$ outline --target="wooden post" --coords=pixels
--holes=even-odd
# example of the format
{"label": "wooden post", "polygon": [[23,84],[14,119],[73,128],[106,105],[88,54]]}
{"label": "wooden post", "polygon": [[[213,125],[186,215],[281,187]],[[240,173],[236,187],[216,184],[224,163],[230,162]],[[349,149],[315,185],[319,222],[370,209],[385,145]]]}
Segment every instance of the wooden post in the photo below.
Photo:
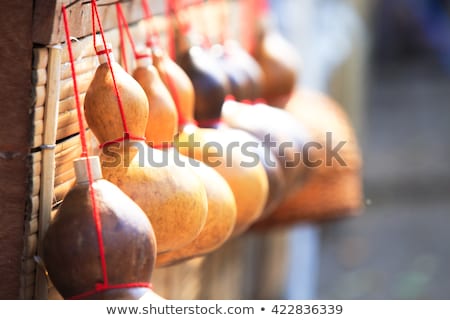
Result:
{"label": "wooden post", "polygon": [[31,38],[33,1],[24,0],[2,2],[0,13],[0,29],[2,33],[0,40],[0,45],[2,49],[0,53],[0,102],[0,202],[0,262],[0,299],[17,299],[20,294],[21,258],[24,242],[24,218],[27,207],[27,196],[29,185],[28,175],[31,170],[32,162],[28,154],[32,132],[30,122],[30,110],[33,105],[32,86],[32,43]]}
{"label": "wooden post", "polygon": [[[41,183],[40,190],[39,227],[38,249],[37,253],[39,257],[42,257],[43,251],[43,240],[50,221],[50,216],[52,209],[53,191],[54,187],[55,169],[55,150],[59,103],[60,83],[61,45],[56,45],[49,48],[49,56],[47,89],[45,106],[44,125],[42,152]],[[36,272],[36,280],[35,295],[36,299],[47,299],[48,295],[48,287],[46,274],[41,265]]]}

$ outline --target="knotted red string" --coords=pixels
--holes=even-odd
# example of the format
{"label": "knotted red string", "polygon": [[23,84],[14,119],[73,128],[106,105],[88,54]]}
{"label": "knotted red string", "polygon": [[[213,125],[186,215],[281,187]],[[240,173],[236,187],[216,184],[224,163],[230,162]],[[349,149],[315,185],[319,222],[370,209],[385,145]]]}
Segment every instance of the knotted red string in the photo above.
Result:
{"label": "knotted red string", "polygon": [[[164,66],[161,71],[161,76],[169,91],[175,104],[178,116],[178,125],[183,126],[189,123],[185,118],[181,112],[180,100],[177,88],[173,80],[170,76],[165,70]],[[176,14],[177,11],[175,1],[173,0],[168,0],[166,8],[166,15],[168,26],[166,31],[168,35],[168,48],[173,47],[173,50],[175,50],[174,41],[173,30],[172,26],[169,21],[172,14]],[[159,45],[160,42],[159,35],[156,30],[150,31],[146,29],[147,46],[152,47],[155,45]],[[146,20],[151,19],[153,15],[149,6],[146,0],[142,0],[141,2],[145,17]],[[174,56],[174,53],[172,56],[169,52],[169,57]],[[153,146],[153,148],[158,148],[158,146]]]}
{"label": "knotted red string", "polygon": [[152,283],[148,283],[144,282],[142,283],[131,283],[125,284],[111,285],[97,284],[94,289],[91,290],[78,295],[73,296],[70,300],[79,300],[84,299],[95,294],[114,289],[138,288],[146,288],[153,289]]}
{"label": "knotted red string", "polygon": [[[71,71],[73,82],[75,100],[80,130],[80,136],[82,148],[82,157],[87,157],[88,156],[84,125],[83,120],[80,101],[79,100],[79,93],[77,84],[76,73],[74,64],[74,60],[70,36],[67,14],[65,6],[63,6],[62,9],[64,24],[66,39],[71,67]],[[102,225],[95,197],[95,192],[93,186],[93,180],[90,162],[86,160],[89,184],[89,190],[93,211],[93,216],[97,234],[97,239],[99,247],[100,259],[103,279],[104,281],[104,285],[108,285],[107,269],[104,249],[102,231]]]}
{"label": "knotted red string", "polygon": [[138,141],[145,141],[147,140],[143,137],[141,137],[133,136],[128,134],[124,134],[124,136],[116,139],[111,140],[99,145],[99,149],[103,149],[105,147],[113,144],[118,143],[125,141],[133,140]]}
{"label": "knotted red string", "polygon": [[[112,289],[135,288],[139,287],[152,289],[151,283],[146,282],[119,284],[110,285],[108,280],[107,265],[106,261],[102,230],[102,224],[95,196],[95,191],[93,187],[93,179],[90,161],[86,161],[89,185],[89,190],[92,206],[93,216],[97,237],[103,282],[96,284],[95,288],[90,291],[72,297],[71,299],[82,299],[107,290]],[[88,157],[87,145],[83,118],[79,96],[73,53],[70,36],[69,26],[66,7],[62,5],[62,13],[66,40],[71,68],[71,72],[73,83],[75,101],[80,131],[80,136],[82,148],[82,157]],[[105,49],[107,52],[106,43],[103,32],[101,27],[100,20],[98,20],[102,34]],[[97,18],[99,18],[95,3],[95,1],[92,1],[92,10],[96,12]],[[111,69],[111,65],[108,53],[107,51],[108,61]],[[95,38],[96,32],[93,33],[95,45]],[[115,85],[116,92],[118,95],[117,85]],[[95,30],[95,22],[92,20]],[[128,135],[126,132],[124,136]],[[94,17],[94,12],[92,16]]]}
{"label": "knotted red string", "polygon": [[[135,42],[132,35],[130,30],[129,25],[123,12],[123,10],[120,2],[119,1],[116,5],[117,16],[119,28],[122,29],[122,30],[119,34],[121,38],[121,43],[123,48],[125,47],[123,31],[124,28],[124,30],[127,36],[131,46],[134,57],[136,59],[143,57],[143,55],[138,53]],[[126,56],[124,53],[124,57],[126,61]]]}
{"label": "knotted red string", "polygon": [[[150,27],[146,26],[146,44],[148,47],[152,47],[156,45],[159,46],[160,42],[159,35],[156,29],[152,27],[150,31]],[[151,11],[150,7],[147,1],[148,0],[142,0],[141,3],[144,14],[144,19],[148,21],[152,19],[153,15]]]}
{"label": "knotted red string", "polygon": [[175,51],[175,37],[173,28],[172,23],[172,14],[174,14],[176,18],[177,16],[177,10],[176,1],[174,0],[167,0],[166,5],[166,20],[167,26],[166,30],[167,38],[167,48],[169,56],[171,59],[175,59],[176,52]]}
{"label": "knotted red string", "polygon": [[124,35],[124,31],[123,22],[120,16],[116,5],[117,17],[117,18],[119,33],[119,43],[121,60],[121,64],[125,71],[129,72],[127,59],[126,54],[125,42]]}
{"label": "knotted red string", "polygon": [[[91,2],[93,38],[94,46],[97,54],[99,54],[96,48],[97,47],[96,40],[96,20],[98,25],[103,44],[105,49],[107,49],[107,45],[103,29],[95,0],[92,0]],[[122,122],[125,134],[129,134],[128,126],[127,126],[125,114],[121,97],[119,92],[112,65],[110,57],[108,53],[106,56],[112,79],[115,93],[117,100],[121,117]]]}

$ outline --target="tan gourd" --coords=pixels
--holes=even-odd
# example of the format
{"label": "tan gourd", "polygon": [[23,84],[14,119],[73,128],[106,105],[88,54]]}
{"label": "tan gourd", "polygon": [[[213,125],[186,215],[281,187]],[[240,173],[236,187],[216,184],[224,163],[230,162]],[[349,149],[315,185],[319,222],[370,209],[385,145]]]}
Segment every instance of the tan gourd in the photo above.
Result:
{"label": "tan gourd", "polygon": [[[322,149],[314,148],[309,149],[308,156],[311,162],[310,167],[310,174],[304,185],[288,197],[283,202],[273,215],[255,227],[260,228],[272,227],[276,225],[288,225],[293,222],[308,221],[317,222],[346,217],[358,214],[362,205],[361,155],[356,137],[352,127],[342,107],[330,98],[319,92],[303,89],[296,92],[284,108],[306,127],[311,134],[313,141],[321,145]],[[343,147],[337,152],[346,164],[341,164],[335,159],[327,164],[327,142],[332,149],[344,141]]]}
{"label": "tan gourd", "polygon": [[[205,186],[208,202],[208,213],[205,225],[199,235],[188,245],[178,249],[159,254],[157,258],[157,267],[171,265],[181,261],[208,253],[216,249],[226,241],[230,236],[236,222],[236,206],[234,196],[225,179],[213,169],[198,161],[186,157],[180,154],[173,148],[168,148],[164,151],[168,154],[169,161],[175,161],[180,165],[191,169],[200,179]],[[146,139],[149,144],[171,145],[178,130],[178,117],[175,104],[168,90],[162,81],[157,70],[152,64],[152,57],[149,51],[137,60],[137,67],[133,73],[133,77],[139,82],[146,93],[149,103],[150,115],[147,126]],[[159,66],[163,66],[161,51],[153,50],[153,54]],[[150,127],[164,125],[164,120],[172,130],[165,130],[155,131]]]}
{"label": "tan gourd", "polygon": [[[226,168],[214,168],[226,181],[230,187],[236,200],[237,211],[236,224],[233,230],[233,235],[237,235],[247,229],[262,213],[267,192],[267,178],[262,173],[260,164],[253,168],[241,170],[244,175],[239,175],[236,170],[230,167]],[[175,101],[179,101],[180,137],[176,140],[182,144],[189,140],[190,133],[195,133],[194,140],[204,146],[209,140],[202,140],[198,133],[206,131],[216,132],[212,129],[201,129],[196,126],[193,114],[194,112],[194,90],[191,81],[182,69],[165,54],[154,60],[154,61],[163,81],[169,89]],[[238,180],[247,181],[251,187],[254,183],[257,187],[253,189],[253,196],[245,195],[237,196],[237,189],[246,187]],[[180,148],[179,151],[183,154],[201,161],[203,157],[197,153],[197,157],[191,152],[185,148]],[[253,175],[249,172],[253,170]],[[249,179],[245,178],[250,175]],[[214,196],[211,193],[210,197]]]}
{"label": "tan gourd", "polygon": [[149,104],[149,114],[145,134],[146,140],[156,146],[162,146],[171,142],[174,136],[177,132],[178,122],[178,116],[175,104],[169,92],[160,77],[157,70],[153,65],[153,61],[150,50],[148,50],[139,54],[137,61],[137,66],[133,72],[133,76],[143,89],[147,97]]}
{"label": "tan gourd", "polygon": [[222,114],[224,120],[229,126],[247,131],[262,141],[268,137],[273,143],[272,149],[278,160],[284,176],[286,189],[282,196],[286,195],[290,192],[303,184],[308,172],[307,167],[303,160],[303,151],[305,144],[311,141],[310,135],[302,123],[298,121],[288,112],[284,110],[271,107],[265,104],[259,103],[252,105],[229,100],[223,105]]}
{"label": "tan gourd", "polygon": [[[205,224],[207,213],[207,200],[205,188],[198,178],[184,168],[180,168],[167,163],[167,157],[162,151],[150,148],[144,142],[131,139],[103,146],[101,156],[103,173],[106,179],[114,183],[136,202],[146,213],[154,228],[158,245],[158,253],[182,247],[194,240],[200,232]],[[87,123],[101,144],[114,140],[123,136],[124,130],[110,72],[105,55],[100,55],[100,64],[86,94],[85,101],[85,115]],[[113,69],[119,90],[130,135],[140,137],[144,137],[146,129],[149,109],[147,96],[141,86],[135,81],[133,77],[124,71],[119,64],[112,62]]]}
{"label": "tan gourd", "polygon": [[[213,167],[225,178],[233,191],[236,200],[237,210],[237,221],[233,235],[237,236],[249,228],[264,212],[268,196],[268,178],[264,167],[258,155],[251,156],[244,154],[242,150],[244,143],[253,142],[257,143],[257,139],[242,130],[226,128],[218,129],[214,122],[220,121],[222,105],[228,92],[228,80],[216,60],[199,46],[191,42],[190,34],[183,34],[177,33],[177,62],[192,82],[195,94],[194,106],[186,105],[192,101],[180,101],[180,114],[183,119],[193,119],[193,114],[188,113],[193,111],[195,119],[200,122],[211,122],[210,127],[200,129],[194,125],[187,123],[180,126],[179,145],[179,152],[204,162]],[[187,146],[193,143],[198,143],[198,146]],[[177,96],[176,92],[172,92],[172,96]],[[217,153],[213,157],[211,153]],[[168,78],[173,79],[170,74]]]}
{"label": "tan gourd", "polygon": [[[44,254],[43,258],[51,281],[62,297],[66,299],[87,293],[95,289],[97,284],[104,282],[100,258],[100,246],[98,242],[93,208],[90,194],[89,181],[86,166],[87,158],[79,158],[74,163],[77,181],[68,193],[54,218],[51,222],[44,238]],[[156,257],[156,242],[153,229],[145,214],[140,207],[121,191],[117,186],[102,178],[99,157],[89,157],[92,175],[95,199],[101,224],[101,229],[108,282],[110,286],[137,283],[150,283]],[[86,299],[139,299],[144,296],[160,298],[147,287],[132,288],[110,289],[82,297]]]}

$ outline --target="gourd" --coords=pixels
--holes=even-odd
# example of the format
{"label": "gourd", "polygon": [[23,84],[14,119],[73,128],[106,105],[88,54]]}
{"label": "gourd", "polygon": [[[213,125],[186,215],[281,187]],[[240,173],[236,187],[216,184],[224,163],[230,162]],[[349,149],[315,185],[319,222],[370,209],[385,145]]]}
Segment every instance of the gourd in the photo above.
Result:
{"label": "gourd", "polygon": [[[140,207],[120,190],[117,186],[102,178],[99,158],[96,156],[88,158],[81,158],[74,161],[76,177],[76,183],[67,194],[49,226],[44,238],[44,253],[43,258],[51,281],[62,297],[66,299],[85,294],[96,288],[97,284],[103,282],[102,266],[99,257],[101,253],[96,230],[93,207],[91,199],[86,162],[90,161],[93,182],[92,187],[94,192],[98,216],[101,223],[101,231],[108,282],[110,286],[137,283],[150,283],[156,257],[156,243],[154,231],[147,217]],[[147,286],[124,288],[108,289],[84,296],[88,299],[138,299],[145,295],[153,297],[158,297]]]}
{"label": "gourd", "polygon": [[284,110],[272,107],[262,103],[251,105],[231,100],[227,100],[224,105],[222,111],[223,118],[226,124],[233,128],[243,129],[263,141],[269,137],[273,144],[272,149],[280,164],[285,182],[286,189],[282,195],[285,196],[303,184],[308,173],[308,169],[304,162],[303,156],[303,151],[306,144],[311,141],[310,135],[302,123],[298,121],[288,112]]}
{"label": "gourd", "polygon": [[[150,116],[147,123],[146,140],[151,145],[157,144],[166,146],[164,152],[168,153],[169,161],[177,159],[180,166],[184,166],[198,176],[205,187],[208,204],[208,213],[205,224],[201,232],[191,243],[178,249],[159,254],[157,258],[157,267],[174,264],[187,259],[208,253],[216,249],[229,238],[234,227],[236,219],[236,206],[234,196],[229,186],[222,176],[213,169],[198,161],[186,157],[180,154],[171,146],[173,142],[175,134],[178,130],[178,113],[174,102],[168,90],[160,78],[158,70],[152,63],[156,61],[156,65],[161,69],[165,64],[164,59],[170,59],[167,55],[163,55],[162,50],[154,49],[141,54],[137,62],[137,68],[133,71],[133,76],[143,88],[149,101],[149,112]],[[152,130],[153,126],[159,127],[165,125],[165,130]]]}
{"label": "gourd", "polygon": [[[322,93],[305,89],[301,89],[294,94],[287,104],[285,110],[304,125],[311,135],[311,139],[316,143],[316,147],[305,150],[308,154],[310,173],[303,186],[298,189],[284,200],[277,210],[267,219],[254,227],[259,229],[281,225],[288,225],[294,222],[318,222],[342,218],[359,214],[362,206],[362,188],[361,169],[362,163],[361,154],[356,136],[349,120],[342,107],[334,100]],[[337,159],[328,158],[327,151],[339,146],[339,144],[343,144],[337,153],[344,163],[340,163]]]}
{"label": "gourd", "polygon": [[[124,125],[119,112],[118,101],[114,88],[112,77],[107,61],[106,54],[101,54],[99,58],[100,64],[87,91],[85,99],[85,115],[86,121],[99,142],[103,146],[101,151],[102,169],[105,178],[115,184],[139,205],[147,215],[153,225],[158,245],[158,253],[180,248],[193,241],[198,235],[205,224],[207,213],[207,198],[205,188],[199,179],[185,168],[180,168],[169,164],[165,166],[166,156],[162,151],[148,147],[144,142],[134,137],[144,137],[147,124],[149,109],[147,96],[141,86],[115,62],[111,53],[112,66],[120,95],[127,124],[129,137],[113,142],[124,135]],[[96,49],[101,52],[103,48]]]}
{"label": "gourd", "polygon": [[291,95],[295,91],[298,81],[300,63],[300,59],[295,48],[272,26],[267,21],[263,21],[257,25],[256,43],[251,53],[258,63],[263,71],[264,79],[261,98],[263,98],[268,105],[279,107],[285,106]]}

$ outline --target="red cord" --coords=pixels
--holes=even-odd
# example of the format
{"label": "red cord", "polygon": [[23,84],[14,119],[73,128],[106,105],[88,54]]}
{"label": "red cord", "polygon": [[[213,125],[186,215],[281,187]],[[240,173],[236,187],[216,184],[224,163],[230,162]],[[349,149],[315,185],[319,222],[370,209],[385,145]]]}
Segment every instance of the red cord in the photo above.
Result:
{"label": "red cord", "polygon": [[99,145],[99,149],[101,149],[107,146],[115,143],[119,143],[125,141],[131,140],[140,141],[146,141],[146,138],[144,137],[140,137],[124,134],[124,136],[119,138],[104,142],[104,143]]}
{"label": "red cord", "polygon": [[[121,97],[119,92],[112,65],[110,56],[107,53],[107,61],[110,71],[114,87],[115,94],[117,98],[119,109],[124,130],[124,134],[129,134],[128,126],[127,126],[125,114]],[[107,46],[103,28],[101,22],[97,7],[95,0],[91,0],[92,14],[93,35],[94,45],[97,55],[98,53],[96,47],[96,28],[95,21],[97,21],[105,50]]]}
{"label": "red cord", "polygon": [[166,32],[167,36],[167,48],[168,54],[171,59],[175,59],[175,40],[174,31],[172,27],[172,14],[176,14],[176,8],[174,0],[167,0],[166,3],[166,18],[167,28]]}
{"label": "red cord", "polygon": [[268,13],[270,6],[268,0],[258,0],[258,9],[257,13],[260,18]]}
{"label": "red cord", "polygon": [[113,285],[109,285],[97,284],[94,289],[71,297],[70,300],[77,300],[84,299],[95,294],[103,292],[108,290],[115,289],[137,288],[144,288],[153,289],[153,287],[151,283],[143,282],[141,283],[132,283]]}
{"label": "red cord", "polygon": [[[160,38],[158,33],[156,29],[152,28],[150,32],[148,27],[146,27],[146,44],[148,47],[159,46],[160,44]],[[143,0],[141,1],[143,12],[144,10],[144,19],[147,20],[151,20],[153,16],[149,5],[147,1],[148,0]]]}
{"label": "red cord", "polygon": [[[66,39],[71,66],[71,70],[73,82],[76,105],[80,130],[80,135],[82,146],[82,156],[87,157],[87,146],[84,127],[80,101],[79,100],[79,94],[77,84],[73,53],[71,44],[67,13],[64,5],[62,9]],[[101,221],[95,197],[95,192],[93,186],[93,180],[90,160],[86,161],[87,167],[90,194],[92,205],[94,222],[96,228],[100,257],[104,285],[108,285],[108,280],[106,262],[103,242]]]}
{"label": "red cord", "polygon": [[133,54],[136,60],[142,57],[142,55],[137,52],[137,50],[136,45],[130,30],[129,25],[123,12],[123,10],[120,2],[118,2],[117,4],[116,2],[117,15],[119,23],[119,26],[122,26],[125,30],[127,36],[131,46]]}
{"label": "red cord", "polygon": [[129,72],[127,60],[124,35],[123,21],[118,11],[118,7],[119,3],[118,2],[116,6],[117,14],[117,18],[119,33],[119,42],[121,59],[121,63],[123,67],[126,72]]}
{"label": "red cord", "polygon": [[[138,287],[153,289],[152,284],[148,282],[139,282],[114,285],[110,285],[108,281],[107,269],[104,246],[101,220],[95,197],[95,191],[93,187],[93,176],[90,161],[86,161],[89,185],[89,192],[92,204],[93,215],[97,236],[102,273],[103,283],[97,284],[93,290],[72,297],[69,299],[81,299],[86,298],[94,294],[106,291],[112,289],[135,288],[140,288]],[[65,33],[71,68],[71,72],[73,83],[75,100],[80,132],[80,136],[82,147],[82,157],[88,157],[87,144],[85,135],[85,131],[77,82],[73,53],[70,36],[69,26],[66,7],[62,5],[62,11]]]}

